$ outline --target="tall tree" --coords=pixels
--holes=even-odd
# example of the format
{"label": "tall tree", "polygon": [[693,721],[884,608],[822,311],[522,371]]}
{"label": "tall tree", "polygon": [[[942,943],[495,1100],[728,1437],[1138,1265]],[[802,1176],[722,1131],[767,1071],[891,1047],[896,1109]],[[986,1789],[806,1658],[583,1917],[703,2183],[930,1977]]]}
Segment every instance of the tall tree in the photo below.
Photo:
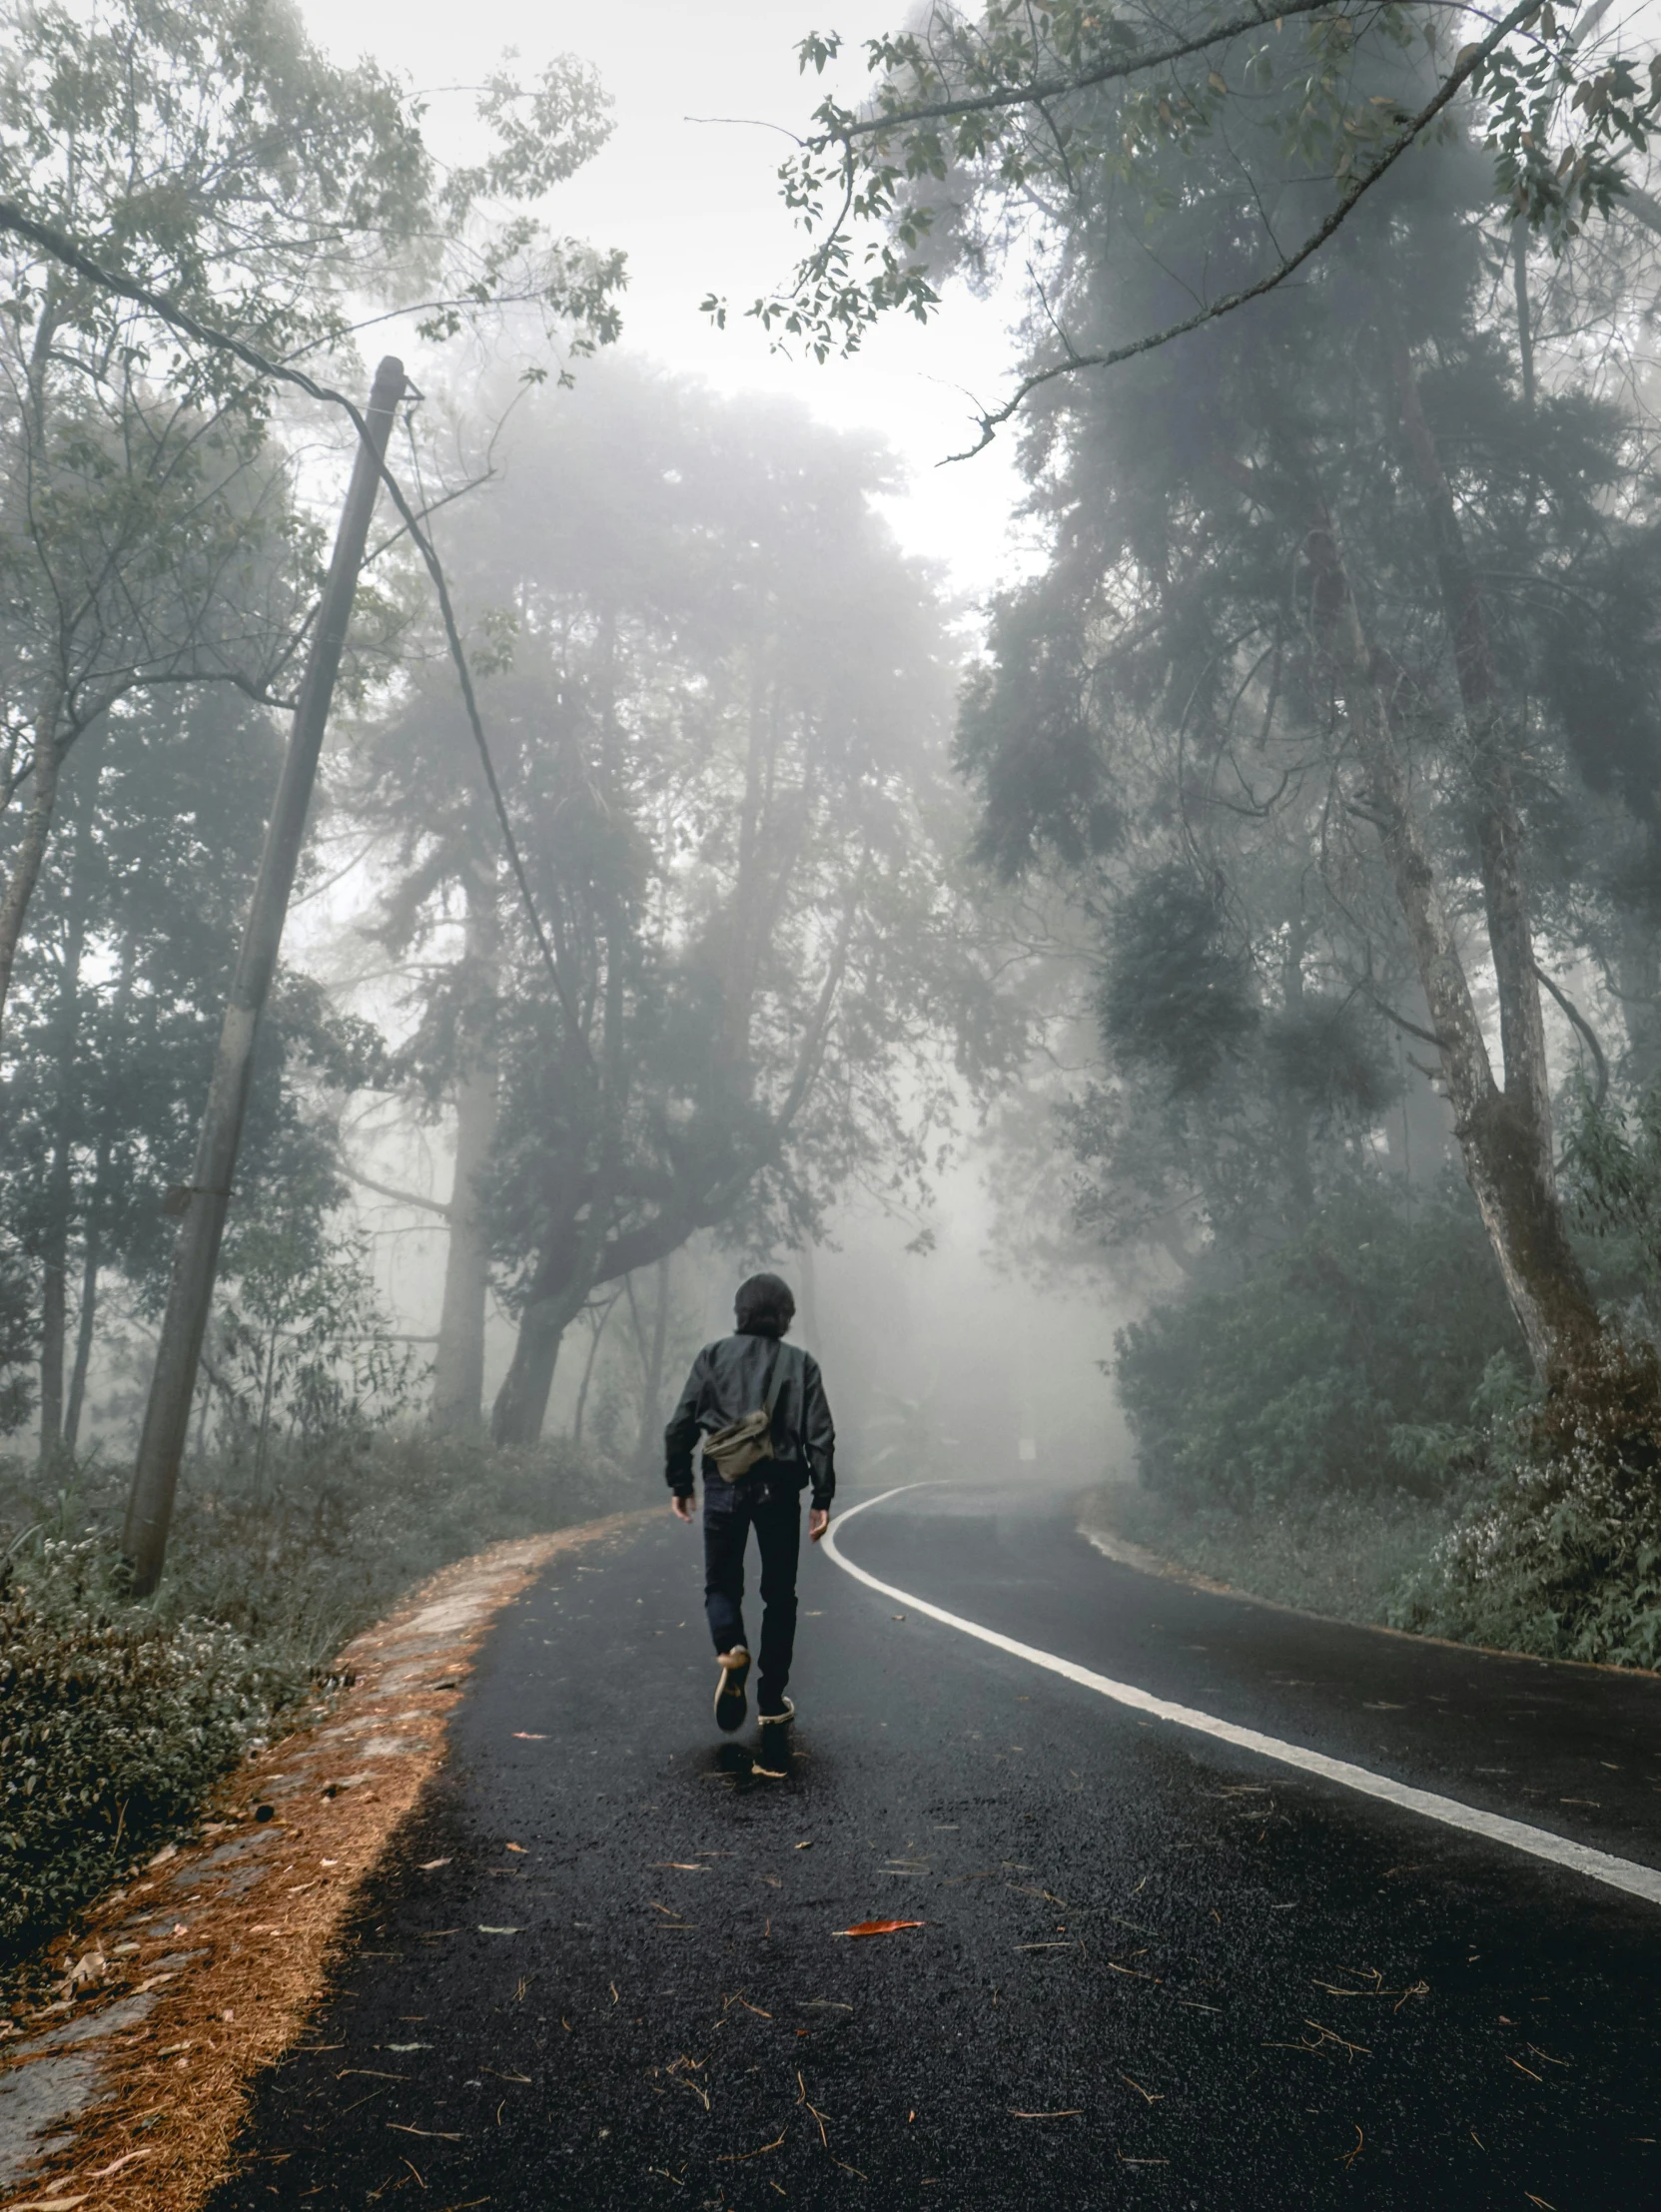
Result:
{"label": "tall tree", "polygon": [[[38,1329],[42,1454],[77,1441],[101,1296],[112,1272],[144,1307],[164,1288],[170,1235],[164,1202],[189,1173],[196,1112],[215,1048],[218,1017],[282,749],[269,714],[231,692],[167,691],[118,702],[67,764],[65,830],[46,856],[43,897],[17,963],[12,1027],[0,1073],[0,1211],[28,1254]],[[359,1025],[339,1021],[314,987],[291,975],[281,979],[262,1053],[242,1181],[248,1212],[257,1219],[271,1181],[294,1177],[327,1210],[344,1192],[334,1173],[334,1131],[312,1111],[316,1070],[352,1086],[374,1075],[374,1039]]]}
{"label": "tall tree", "polygon": [[[1661,99],[1654,47],[1627,22],[1606,27],[1612,0],[1594,0],[1571,16],[1529,0],[1496,14],[1383,1],[1336,13],[1319,0],[1296,0],[1274,12],[1208,0],[1157,13],[1081,0],[990,0],[978,10],[927,0],[904,32],[863,41],[870,91],[858,109],[827,96],[779,174],[783,200],[812,241],[783,293],[758,298],[745,312],[819,358],[856,351],[870,327],[897,311],[925,321],[938,304],[939,238],[951,241],[960,202],[947,177],[985,185],[1006,238],[1043,228],[1107,176],[1155,198],[1165,190],[1171,152],[1201,157],[1256,140],[1302,188],[1288,199],[1271,188],[1257,203],[1252,265],[1208,272],[1144,327],[1084,336],[1057,319],[1009,398],[979,415],[983,444],[1042,386],[1134,359],[1266,296],[1320,255],[1384,178],[1441,138],[1459,104],[1473,110],[1495,197],[1559,245],[1593,212],[1607,216],[1620,199],[1644,225],[1661,233],[1661,207],[1630,172],[1646,153]],[[843,51],[840,35],[812,33],[797,46],[800,69],[822,76]],[[1422,40],[1421,67],[1403,76],[1400,55]],[[711,295],[704,309],[724,325],[727,303]]]}
{"label": "tall tree", "polygon": [[0,1014],[52,827],[62,765],[79,737],[134,689],[209,680],[280,698],[301,645],[323,550],[269,452],[277,385],[225,350],[194,345],[161,315],[76,272],[42,240],[66,239],[100,255],[116,275],[275,360],[344,356],[362,302],[417,304],[433,338],[506,301],[533,301],[578,350],[613,335],[621,262],[551,238],[530,211],[604,139],[604,96],[581,64],[557,61],[529,88],[504,69],[478,95],[488,153],[475,167],[444,171],[421,136],[421,102],[371,63],[339,70],[310,45],[293,0],[123,0],[97,12],[13,0],[0,10],[0,222],[10,311],[0,332],[0,686],[5,698],[0,796]]}
{"label": "tall tree", "polygon": [[[1239,884],[1237,824],[1278,815],[1327,902],[1321,929],[1342,989],[1388,1004],[1387,968],[1408,965],[1422,999],[1390,1013],[1435,1054],[1466,1171],[1539,1374],[1557,1384],[1597,1367],[1609,1343],[1570,1242],[1556,1182],[1531,847],[1556,816],[1566,733],[1539,698],[1540,597],[1580,587],[1610,550],[1609,488],[1631,463],[1621,414],[1577,387],[1539,389],[1521,371],[1517,330],[1489,311],[1491,212],[1483,157],[1456,133],[1379,184],[1301,280],[1098,384],[1053,379],[1036,392],[1027,463],[1055,534],[1052,572],[1001,618],[992,709],[965,722],[966,760],[986,796],[988,849],[1017,866],[1041,840],[1073,863],[1133,836],[1114,800],[1130,731],[1165,732],[1167,824],[1202,904],[1211,868]],[[1163,327],[1201,285],[1241,290],[1262,264],[1263,236],[1314,187],[1308,150],[1243,123],[1202,142],[1185,130],[1128,178],[1106,152],[1121,99],[1104,89],[1104,112],[1052,150],[1054,256],[1035,267],[1034,346],[1061,326],[1102,359],[1126,332]],[[1007,190],[990,155],[956,183],[962,253],[981,251]],[[1410,109],[1424,87],[1417,59],[1356,56],[1345,93]],[[1196,1001],[1198,1044],[1228,1053],[1223,971]],[[1222,916],[1193,932],[1192,984],[1233,935]],[[1294,1000],[1311,982],[1306,947],[1281,972]],[[1488,963],[1497,1005],[1497,1057],[1481,1017]]]}
{"label": "tall tree", "polygon": [[519,1335],[491,1422],[498,1440],[524,1444],[540,1432],[562,1335],[597,1287],[652,1267],[703,1227],[747,1248],[795,1244],[850,1178],[915,1179],[950,1105],[952,1053],[970,1082],[1008,1051],[1008,1026],[974,954],[953,943],[952,802],[940,770],[952,651],[930,580],[896,551],[870,503],[888,479],[879,456],[780,407],[726,401],[642,369],[613,366],[545,406],[485,500],[447,526],[448,557],[482,634],[498,646],[486,696],[517,836],[558,963],[553,985],[504,872],[480,874],[482,834],[448,695],[424,686],[375,749],[382,778],[432,794],[405,842],[394,934],[438,933],[453,953],[423,997],[412,1052],[447,1091],[477,1060],[461,1035],[457,989],[478,904],[493,890],[501,980],[491,1027],[498,1117],[488,1167],[471,1180]]}

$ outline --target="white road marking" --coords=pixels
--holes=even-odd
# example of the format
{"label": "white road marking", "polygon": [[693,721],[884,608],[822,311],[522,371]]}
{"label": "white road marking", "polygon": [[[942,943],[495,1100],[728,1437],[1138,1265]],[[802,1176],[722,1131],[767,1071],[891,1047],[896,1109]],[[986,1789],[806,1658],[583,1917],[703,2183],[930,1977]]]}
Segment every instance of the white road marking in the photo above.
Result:
{"label": "white road marking", "polygon": [[1095,1692],[1131,1710],[1185,1728],[1576,1872],[1611,1887],[1661,1905],[1661,1870],[1559,1837],[1526,1824],[1413,1787],[1355,1765],[1217,1718],[1108,1677],[949,1612],[873,1576],[844,1557],[836,1544],[837,1529],[857,1514],[924,1484],[909,1484],[864,1501],[841,1514],[822,1539],[822,1547],[842,1570],[864,1585],[911,1610]]}

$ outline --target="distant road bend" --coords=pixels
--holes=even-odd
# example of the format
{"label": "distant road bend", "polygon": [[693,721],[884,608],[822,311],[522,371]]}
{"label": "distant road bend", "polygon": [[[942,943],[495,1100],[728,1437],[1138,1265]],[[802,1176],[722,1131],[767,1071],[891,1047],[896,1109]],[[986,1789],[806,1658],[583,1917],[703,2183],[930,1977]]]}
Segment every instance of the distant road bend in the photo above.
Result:
{"label": "distant road bend", "polygon": [[[451,1770],[380,1875],[313,2041],[267,2078],[219,2210],[388,2199],[441,2208],[827,2205],[1263,2208],[1299,2205],[1633,2207],[1661,2202],[1661,2083],[1653,1998],[1661,1968],[1661,1683],[1394,1638],[1188,1589],[1106,1561],[1079,1536],[1065,1496],[947,1483],[849,1503],[804,1571],[796,1755],[784,1780],[753,1773],[749,1746],[712,1737],[695,1539],[667,1518],[603,1561],[561,1562],[498,1626],[453,1726]],[[874,1918],[922,1923],[863,1938],[838,1932]]]}

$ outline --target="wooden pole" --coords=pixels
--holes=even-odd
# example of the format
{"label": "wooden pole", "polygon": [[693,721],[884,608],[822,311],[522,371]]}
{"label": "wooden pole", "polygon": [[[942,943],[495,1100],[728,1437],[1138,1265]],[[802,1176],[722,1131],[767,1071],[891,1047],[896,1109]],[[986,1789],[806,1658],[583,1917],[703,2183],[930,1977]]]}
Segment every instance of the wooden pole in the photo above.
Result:
{"label": "wooden pole", "polygon": [[403,363],[390,356],[380,364],[341,520],[227,1009],[176,1247],[171,1282],[124,1527],[123,1544],[136,1597],[150,1594],[160,1579],[251,1082],[257,1033],[276,965],[319,760],[395,410],[406,389]]}

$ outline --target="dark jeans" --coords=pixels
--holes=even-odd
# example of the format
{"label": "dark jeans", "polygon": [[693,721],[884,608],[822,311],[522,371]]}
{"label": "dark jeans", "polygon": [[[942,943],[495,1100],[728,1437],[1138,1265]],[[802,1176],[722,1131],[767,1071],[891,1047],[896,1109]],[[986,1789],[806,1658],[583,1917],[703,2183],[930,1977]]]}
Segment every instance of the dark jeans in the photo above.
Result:
{"label": "dark jeans", "polygon": [[759,1663],[758,1710],[779,1712],[791,1667],[797,1614],[796,1582],[801,1524],[800,1496],[791,1493],[760,1504],[757,1485],[705,1480],[703,1510],[706,1615],[717,1654],[747,1643],[741,1610],[744,1587],[744,1561],[749,1532],[754,1527],[761,1558],[760,1591],[763,1609]]}

